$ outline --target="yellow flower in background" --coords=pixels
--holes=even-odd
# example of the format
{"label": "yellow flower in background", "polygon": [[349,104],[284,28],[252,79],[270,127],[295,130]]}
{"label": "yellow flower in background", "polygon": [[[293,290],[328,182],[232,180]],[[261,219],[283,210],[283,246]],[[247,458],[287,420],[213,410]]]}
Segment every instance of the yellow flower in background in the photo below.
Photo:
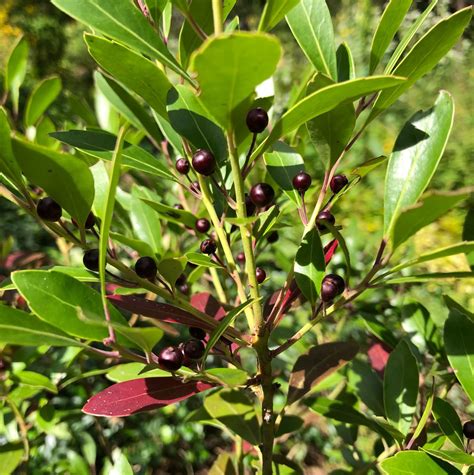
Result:
{"label": "yellow flower in background", "polygon": [[9,13],[13,5],[13,0],[3,0],[0,5],[0,64],[4,64],[6,58],[14,41],[21,33],[20,29],[9,24],[8,19]]}

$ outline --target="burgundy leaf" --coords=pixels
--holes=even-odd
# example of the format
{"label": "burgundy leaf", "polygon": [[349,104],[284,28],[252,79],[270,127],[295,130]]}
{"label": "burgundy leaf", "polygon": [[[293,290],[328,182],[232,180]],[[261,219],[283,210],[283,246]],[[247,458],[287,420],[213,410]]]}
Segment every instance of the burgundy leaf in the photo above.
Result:
{"label": "burgundy leaf", "polygon": [[225,317],[226,313],[225,309],[222,306],[210,293],[202,292],[204,293],[199,293],[192,296],[190,302],[196,309],[216,319],[216,320],[220,320]]}
{"label": "burgundy leaf", "polygon": [[158,377],[156,378],[145,378],[132,380],[115,384],[95,395],[90,398],[82,409],[84,413],[97,416],[112,417],[125,417],[140,412],[147,411],[158,408],[184,400],[198,393],[214,387],[207,383],[199,381],[189,381],[184,383],[180,380],[170,377]]}
{"label": "burgundy leaf", "polygon": [[301,398],[310,391],[312,387],[346,364],[355,357],[359,349],[358,345],[353,342],[333,342],[319,345],[311,348],[309,352],[299,357],[294,366],[290,376],[287,404],[291,404]]}
{"label": "burgundy leaf", "polygon": [[383,377],[384,372],[391,350],[388,346],[380,341],[378,340],[371,344],[368,350],[368,355],[371,366],[379,375],[379,376]]}
{"label": "burgundy leaf", "polygon": [[330,242],[324,247],[325,262],[326,266],[331,260],[334,254],[337,249],[339,242],[335,239]]}

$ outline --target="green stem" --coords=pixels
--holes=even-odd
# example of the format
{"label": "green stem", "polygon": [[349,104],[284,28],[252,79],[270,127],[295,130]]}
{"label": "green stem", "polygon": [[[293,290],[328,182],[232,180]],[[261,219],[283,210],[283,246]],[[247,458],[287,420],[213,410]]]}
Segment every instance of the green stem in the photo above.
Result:
{"label": "green stem", "polygon": [[227,303],[227,297],[224,290],[219,278],[219,276],[216,269],[212,267],[209,270],[211,277],[218,296],[222,303]]}
{"label": "green stem", "polygon": [[222,0],[212,0],[213,19],[214,23],[214,32],[217,36],[223,32],[223,11]]}

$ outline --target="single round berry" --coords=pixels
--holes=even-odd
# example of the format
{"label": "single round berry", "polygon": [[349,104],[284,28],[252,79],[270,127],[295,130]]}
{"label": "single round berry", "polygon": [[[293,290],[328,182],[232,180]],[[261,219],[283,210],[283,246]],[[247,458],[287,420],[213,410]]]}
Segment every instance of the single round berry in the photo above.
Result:
{"label": "single round berry", "polygon": [[279,235],[277,231],[272,231],[274,232],[269,233],[266,238],[268,243],[272,244],[273,243],[277,242],[279,238]]}
{"label": "single round berry", "polygon": [[256,207],[255,205],[248,194],[245,194],[245,200],[246,214],[247,216],[251,216],[255,213],[256,209]]}
{"label": "single round berry", "polygon": [[330,184],[331,191],[335,194],[336,194],[340,191],[348,184],[348,180],[346,176],[341,174],[340,175],[336,175],[331,179]]}
{"label": "single round berry", "polygon": [[189,329],[189,333],[190,335],[198,340],[204,340],[206,337],[206,332],[202,328],[196,327],[190,327]]}
{"label": "single round berry", "polygon": [[321,287],[321,297],[322,301],[326,303],[332,301],[335,297],[339,295],[344,291],[345,287],[345,283],[343,279],[339,276],[335,274],[327,274],[323,279]]}
{"label": "single round berry", "polygon": [[62,209],[60,205],[50,197],[46,197],[38,201],[37,208],[37,213],[40,218],[46,221],[55,222],[61,218],[62,214]]}
{"label": "single round berry", "polygon": [[214,171],[216,167],[216,161],[214,155],[210,152],[203,149],[199,149],[194,155],[192,159],[192,164],[195,171],[200,174],[206,176],[210,176]]}
{"label": "single round berry", "polygon": [[328,211],[321,211],[317,216],[316,220],[316,224],[319,230],[321,231],[326,229],[325,222],[327,222],[334,226],[335,222],[335,217]]}
{"label": "single round berry", "polygon": [[259,133],[263,132],[266,128],[268,124],[269,120],[267,112],[263,108],[258,107],[250,110],[247,115],[246,119],[246,123],[249,130],[253,133]]}
{"label": "single round berry", "polygon": [[466,438],[469,439],[474,439],[474,420],[470,420],[470,421],[465,422],[463,426],[463,432]]}
{"label": "single round berry", "polygon": [[295,175],[292,181],[293,186],[298,192],[302,193],[306,192],[309,188],[311,186],[312,180],[310,175],[302,171]]}
{"label": "single round berry", "polygon": [[152,279],[156,277],[157,271],[157,266],[155,260],[151,257],[144,256],[138,259],[135,265],[135,271],[138,276],[145,279]]}
{"label": "single round berry", "polygon": [[195,192],[195,193],[199,193],[201,191],[199,182],[198,181],[194,181],[191,185],[191,190]]}
{"label": "single round berry", "polygon": [[260,284],[264,282],[266,278],[266,273],[262,268],[258,267],[256,269],[256,278],[258,283]]}
{"label": "single round berry", "polygon": [[[95,215],[91,212],[90,212],[86,219],[84,226],[85,229],[92,229],[94,226],[96,222],[96,220]],[[77,228],[78,226],[78,225],[77,221],[73,218],[72,217],[72,222]]]}
{"label": "single round berry", "polygon": [[189,284],[185,283],[178,286],[177,285],[177,290],[183,294],[184,295],[189,295],[190,293],[191,288],[190,288]]}
{"label": "single round berry", "polygon": [[250,197],[253,203],[257,206],[262,208],[268,205],[273,201],[275,194],[274,190],[269,184],[265,183],[258,183],[251,188],[250,193]]}
{"label": "single round berry", "polygon": [[183,351],[184,355],[190,359],[195,360],[200,359],[203,355],[205,351],[205,345],[201,340],[197,339],[193,339],[186,342],[183,347]]}
{"label": "single round berry", "polygon": [[99,250],[97,249],[90,249],[85,252],[83,256],[83,263],[86,268],[92,271],[98,271],[99,269]]}
{"label": "single round berry", "polygon": [[184,207],[180,204],[176,204],[172,207],[175,209],[182,210],[184,210]]}
{"label": "single round berry", "polygon": [[216,243],[211,239],[207,239],[201,242],[200,248],[201,252],[205,254],[210,255],[215,253],[217,249]]}
{"label": "single round berry", "polygon": [[183,353],[180,348],[175,347],[172,346],[165,348],[159,353],[158,358],[158,363],[165,369],[169,371],[175,371],[179,369],[182,365],[183,361]]}
{"label": "single round berry", "polygon": [[176,278],[175,285],[178,286],[185,284],[187,282],[187,278],[186,274],[182,273],[177,279]]}
{"label": "single round berry", "polygon": [[239,252],[236,257],[236,259],[240,264],[244,264],[245,262],[246,261],[244,252]]}
{"label": "single round berry", "polygon": [[188,174],[188,173],[190,169],[190,164],[188,160],[184,158],[179,158],[176,162],[176,169],[179,173],[184,175]]}
{"label": "single round berry", "polygon": [[195,226],[196,231],[200,232],[201,233],[205,233],[209,231],[210,227],[210,223],[208,219],[204,218],[201,218],[197,220]]}

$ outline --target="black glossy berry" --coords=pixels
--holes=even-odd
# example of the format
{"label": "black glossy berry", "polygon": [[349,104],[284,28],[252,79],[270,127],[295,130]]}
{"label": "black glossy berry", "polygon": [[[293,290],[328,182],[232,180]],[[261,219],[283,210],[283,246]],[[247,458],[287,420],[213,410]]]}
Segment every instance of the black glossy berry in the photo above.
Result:
{"label": "black glossy berry", "polygon": [[470,420],[470,421],[465,422],[463,426],[463,432],[466,438],[469,439],[474,439],[474,420]]}
{"label": "black glossy berry", "polygon": [[177,279],[176,278],[175,285],[178,286],[185,284],[187,282],[187,278],[186,274],[182,273]]}
{"label": "black glossy berry", "polygon": [[183,353],[180,348],[175,347],[172,346],[165,348],[159,353],[158,358],[158,363],[165,369],[169,371],[175,371],[179,369],[182,365],[183,361]]}
{"label": "black glossy berry", "polygon": [[179,173],[184,175],[188,174],[188,173],[190,169],[190,164],[188,160],[184,158],[179,158],[176,162],[176,169]]}
{"label": "black glossy berry", "polygon": [[200,232],[201,233],[205,233],[209,231],[210,227],[210,223],[208,219],[204,218],[201,218],[196,221],[195,226],[196,231]]}
{"label": "black glossy berry", "polygon": [[191,189],[196,193],[199,193],[201,189],[200,190],[200,185],[198,181],[194,181],[191,185]]}
{"label": "black glossy berry", "polygon": [[157,271],[157,266],[155,260],[151,257],[144,256],[138,259],[135,265],[135,271],[138,276],[145,279],[152,279],[156,277]]}
{"label": "black glossy berry", "polygon": [[273,201],[275,194],[274,190],[269,184],[265,183],[258,183],[251,188],[250,193],[250,197],[253,203],[257,206],[262,208],[268,205]]}
{"label": "black glossy berry", "polygon": [[184,355],[190,359],[195,360],[200,359],[203,355],[205,351],[205,345],[201,340],[197,339],[193,339],[188,341],[184,343],[183,350]]}
{"label": "black glossy berry", "polygon": [[50,197],[46,197],[38,201],[37,208],[37,213],[40,218],[46,221],[55,222],[61,218],[62,214],[62,209],[60,205]]}
{"label": "black glossy berry", "polygon": [[316,224],[319,230],[321,231],[326,229],[326,227],[324,223],[326,221],[333,225],[335,224],[335,217],[328,211],[321,211],[317,216],[316,220]]}
{"label": "black glossy berry", "polygon": [[255,213],[256,207],[255,205],[248,194],[245,194],[245,200],[246,214],[247,216],[251,216]]}
{"label": "black glossy berry", "polygon": [[99,250],[97,249],[90,249],[85,252],[83,256],[83,263],[86,268],[92,271],[98,271],[99,269]]}
{"label": "black glossy berry", "polygon": [[292,183],[294,188],[301,193],[303,193],[307,191],[311,185],[312,181],[311,176],[303,171],[302,171],[297,174],[293,177]]}
{"label": "black glossy berry", "polygon": [[239,252],[236,257],[236,260],[241,264],[245,263],[245,261],[246,261],[244,252]]}
{"label": "black glossy berry", "polygon": [[277,242],[279,238],[279,235],[277,231],[272,231],[274,232],[269,233],[266,238],[268,243],[272,244],[273,243]]}
{"label": "black glossy berry", "polygon": [[341,174],[340,175],[336,175],[331,179],[330,184],[331,191],[335,194],[336,194],[340,191],[348,184],[348,180],[346,176]]}
{"label": "black glossy berry", "polygon": [[262,268],[258,267],[256,269],[256,278],[258,283],[260,284],[264,282],[266,278],[266,273]]}
{"label": "black glossy berry", "polygon": [[206,332],[202,328],[196,327],[190,327],[189,329],[189,333],[190,335],[198,340],[204,340],[206,337]]}
{"label": "black glossy berry", "polygon": [[210,152],[203,149],[199,149],[194,155],[192,159],[192,164],[195,171],[200,174],[206,176],[210,176],[214,171],[216,167],[216,161],[214,155]]}
{"label": "black glossy berry", "polygon": [[201,252],[205,254],[210,255],[215,253],[217,249],[216,243],[211,239],[207,239],[201,242],[200,248]]}
{"label": "black glossy berry", "polygon": [[327,274],[323,279],[321,287],[321,297],[322,301],[326,303],[332,301],[335,297],[339,295],[343,292],[345,288],[345,284],[344,279],[339,276],[335,274]]}
{"label": "black glossy berry", "polygon": [[[96,222],[96,220],[95,216],[91,211],[87,217],[84,227],[86,228],[84,229],[92,229],[94,226]],[[72,217],[72,221],[75,226],[78,226],[77,221],[73,218]]]}
{"label": "black glossy berry", "polygon": [[258,107],[258,108],[251,109],[248,113],[246,118],[246,122],[247,126],[252,133],[260,133],[264,131],[268,124],[269,120],[267,112],[263,108]]}

